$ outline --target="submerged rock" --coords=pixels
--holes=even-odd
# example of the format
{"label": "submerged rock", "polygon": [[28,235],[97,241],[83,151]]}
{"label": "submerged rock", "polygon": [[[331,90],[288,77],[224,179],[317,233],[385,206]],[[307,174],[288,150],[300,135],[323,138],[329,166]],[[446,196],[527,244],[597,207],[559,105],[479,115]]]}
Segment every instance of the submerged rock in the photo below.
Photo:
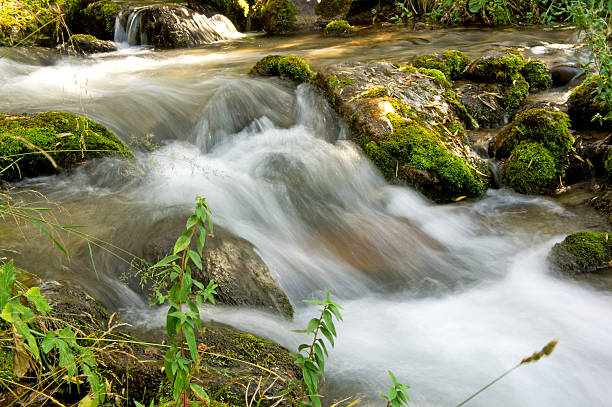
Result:
{"label": "submerged rock", "polygon": [[612,242],[609,237],[609,233],[597,233],[582,231],[567,236],[562,242],[555,245],[549,254],[548,261],[557,269],[565,273],[573,274],[582,273],[590,273],[605,270],[609,270],[612,264]]}
{"label": "submerged rock", "polygon": [[476,197],[483,193],[488,183],[488,168],[485,162],[478,158],[467,142],[461,119],[466,114],[463,106],[455,97],[444,74],[437,70],[419,69],[407,66],[395,66],[387,62],[371,62],[367,63],[348,63],[330,66],[317,73],[316,82],[326,93],[330,102],[350,123],[356,141],[388,180],[412,185],[431,199],[440,202],[447,202],[462,197]]}
{"label": "submerged rock", "polygon": [[10,168],[0,174],[0,179],[12,181],[25,177],[30,177],[53,174],[60,170],[74,167],[91,159],[111,155],[119,155],[125,157],[132,157],[131,151],[113,134],[106,127],[91,120],[72,113],[60,112],[47,112],[29,116],[14,115],[14,116],[0,114],[0,169],[13,164]]}
{"label": "submerged rock", "polygon": [[[262,308],[289,318],[293,317],[293,308],[289,300],[268,268],[256,251],[252,244],[221,227],[214,226],[214,237],[208,237],[202,258],[203,268],[202,273],[192,264],[193,278],[207,285],[209,280],[213,279],[218,285],[216,299],[221,303],[233,305]],[[170,254],[177,238],[183,231],[186,217],[180,216],[173,216],[155,223],[149,235],[145,240],[143,251],[143,257],[152,264]]]}
{"label": "submerged rock", "polygon": [[79,54],[88,54],[108,52],[112,52],[117,50],[116,45],[110,41],[104,41],[90,35],[82,34],[75,34],[70,37],[68,41],[60,46],[63,48]]}

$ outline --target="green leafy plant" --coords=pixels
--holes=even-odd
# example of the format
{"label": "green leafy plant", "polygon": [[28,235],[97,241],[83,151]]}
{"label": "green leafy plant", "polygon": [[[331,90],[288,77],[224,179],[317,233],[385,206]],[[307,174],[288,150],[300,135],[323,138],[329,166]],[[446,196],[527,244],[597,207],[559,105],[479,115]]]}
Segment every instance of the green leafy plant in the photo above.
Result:
{"label": "green leafy plant", "polygon": [[412,19],[414,16],[413,12],[409,8],[410,0],[403,0],[395,2],[396,13],[389,19],[399,24]]}
{"label": "green leafy plant", "polygon": [[[177,240],[174,246],[173,254],[164,258],[152,267],[167,270],[169,266],[170,278],[173,285],[167,294],[163,294],[157,289],[154,304],[163,304],[167,302],[170,306],[167,313],[166,328],[167,333],[171,340],[171,345],[166,353],[164,361],[164,369],[167,377],[172,385],[175,403],[180,401],[185,407],[189,404],[189,395],[193,392],[200,400],[208,402],[209,397],[199,384],[192,383],[192,375],[200,360],[196,339],[197,334],[202,328],[198,307],[206,302],[215,303],[214,299],[216,284],[211,280],[206,287],[200,282],[192,278],[192,271],[189,264],[189,260],[200,270],[202,270],[202,253],[207,235],[213,232],[213,226],[209,207],[204,198],[197,196],[196,201],[195,213],[188,218],[184,232]],[[194,237],[196,242],[196,250],[191,249]]]}
{"label": "green leafy plant", "polygon": [[304,301],[321,306],[320,311],[320,316],[310,320],[306,329],[293,332],[312,334],[314,339],[308,344],[303,344],[299,345],[297,354],[293,354],[296,364],[302,368],[303,381],[302,392],[300,399],[300,404],[321,407],[320,395],[318,394],[319,376],[324,380],[325,357],[329,356],[323,337],[325,337],[331,346],[334,347],[334,338],[338,335],[333,321],[334,316],[338,322],[342,320],[340,311],[342,308],[338,304],[331,300],[329,292],[326,289],[326,297],[324,301],[308,300]]}
{"label": "green leafy plant", "polygon": [[406,390],[410,387],[399,382],[391,371],[387,371],[392,381],[392,383],[389,387],[387,394],[381,392],[380,395],[383,399],[387,400],[387,407],[397,407],[408,406],[409,397]]}

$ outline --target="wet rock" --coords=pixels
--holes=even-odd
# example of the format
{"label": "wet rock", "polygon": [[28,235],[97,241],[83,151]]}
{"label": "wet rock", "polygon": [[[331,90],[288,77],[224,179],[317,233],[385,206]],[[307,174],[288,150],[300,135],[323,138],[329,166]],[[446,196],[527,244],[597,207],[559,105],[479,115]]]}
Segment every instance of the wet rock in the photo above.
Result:
{"label": "wet rock", "polygon": [[544,90],[550,88],[552,85],[552,81],[551,74],[547,66],[543,61],[530,59],[525,64],[521,71],[521,73],[525,79],[529,84],[529,90],[532,92],[539,90]]}
{"label": "wet rock", "polygon": [[[205,285],[212,279],[218,284],[216,300],[221,303],[233,305],[262,308],[289,318],[293,317],[293,307],[266,265],[257,253],[252,244],[219,226],[214,227],[214,237],[208,237],[202,258],[203,272],[198,271],[195,265],[191,265],[193,278],[201,282]],[[183,232],[186,216],[173,216],[155,223],[145,241],[142,257],[150,263],[154,263],[171,253],[172,249],[177,238]]]}
{"label": "wet rock", "polygon": [[348,13],[351,6],[352,0],[320,0],[317,4],[315,8],[315,13],[320,16],[326,19],[333,20],[344,20]]}
{"label": "wet rock", "polygon": [[461,103],[465,106],[468,112],[476,121],[480,127],[489,128],[493,128],[507,123],[509,119],[509,114],[502,105],[504,91],[502,85],[485,83],[467,83],[456,89],[457,94]]}
{"label": "wet rock", "polygon": [[555,245],[549,254],[548,261],[559,271],[570,274],[589,273],[600,271],[609,271],[612,264],[612,240],[610,240],[608,233],[596,233],[584,231],[568,235],[562,242]]}
{"label": "wet rock", "polygon": [[473,62],[469,67],[467,71],[467,76],[475,80],[485,82],[511,84],[520,73],[524,66],[525,62],[519,51],[513,50],[493,50],[484,54]]}
{"label": "wet rock", "polygon": [[[26,154],[17,163],[12,157],[0,159],[0,169],[14,164],[0,175],[1,179],[12,181],[26,177],[54,174],[63,169],[71,168],[95,158],[112,155],[117,155],[128,158],[133,156],[124,144],[103,125],[75,114],[63,112],[47,112],[29,116],[16,115],[12,116],[0,114],[0,156],[13,156],[17,154]],[[31,154],[37,152],[41,154]]]}
{"label": "wet rock", "polygon": [[571,82],[584,75],[584,71],[580,67],[572,65],[562,64],[564,65],[556,65],[551,68],[551,75],[554,88],[567,85]]}
{"label": "wet rock", "polygon": [[325,24],[323,19],[315,13],[315,8],[318,3],[316,1],[306,0],[291,0],[296,12],[295,17],[296,18],[295,25],[295,29],[299,31],[304,30],[319,30],[326,25]]}
{"label": "wet rock", "polygon": [[571,119],[573,128],[578,129],[604,129],[608,131],[612,129],[612,125],[609,118],[606,122],[603,118],[612,114],[609,107],[603,99],[598,97],[598,76],[592,76],[586,80],[580,85],[573,89],[567,101],[568,109],[568,113]]}
{"label": "wet rock", "polygon": [[110,52],[116,51],[117,49],[116,45],[110,41],[104,41],[90,35],[82,34],[75,34],[70,37],[68,41],[60,46],[63,48],[79,54],[88,54]]}
{"label": "wet rock", "polygon": [[483,192],[488,181],[488,168],[467,143],[461,117],[468,114],[463,106],[455,97],[444,74],[437,70],[419,69],[408,66],[393,65],[387,62],[371,62],[367,63],[348,63],[330,66],[317,73],[316,82],[326,93],[330,102],[350,123],[356,141],[364,150],[366,154],[390,181],[410,184],[432,199],[441,202],[448,202],[461,196],[476,197]]}

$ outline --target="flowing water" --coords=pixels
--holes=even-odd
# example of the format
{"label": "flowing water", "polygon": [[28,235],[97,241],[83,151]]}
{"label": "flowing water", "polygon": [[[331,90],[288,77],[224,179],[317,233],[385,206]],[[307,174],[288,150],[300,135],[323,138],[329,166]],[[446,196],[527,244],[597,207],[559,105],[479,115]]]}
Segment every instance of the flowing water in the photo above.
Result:
{"label": "flowing water", "polygon": [[[165,51],[131,48],[82,59],[70,59],[42,53],[14,53],[0,60],[0,112],[32,112],[55,109],[84,113],[105,124],[126,142],[136,142],[137,158],[133,164],[106,159],[58,176],[27,180],[17,185],[16,193],[30,203],[48,200],[59,206],[53,214],[61,222],[87,226],[82,230],[137,253],[156,222],[172,214],[190,214],[196,194],[207,197],[217,223],[252,242],[297,309],[294,323],[259,311],[221,307],[209,308],[204,316],[259,334],[294,349],[304,338],[290,331],[304,325],[317,311],[300,300],[321,297],[326,287],[344,308],[344,322],[338,325],[338,341],[327,365],[326,399],[351,395],[365,397],[364,404],[382,404],[374,398],[390,384],[386,371],[391,369],[401,381],[410,385],[411,406],[452,406],[556,336],[561,342],[552,357],[518,370],[470,404],[476,406],[608,406],[612,397],[612,298],[610,291],[552,274],[544,261],[549,249],[566,234],[586,228],[603,230],[608,226],[597,214],[568,200],[520,195],[505,189],[489,191],[483,199],[449,205],[433,205],[409,188],[388,185],[349,138],[348,130],[311,85],[296,87],[278,80],[248,77],[248,69],[267,53],[294,53],[307,59],[315,69],[333,61],[384,59],[407,61],[414,55],[452,48],[464,50],[473,57],[493,47],[525,47],[525,54],[558,63],[578,60],[571,30],[446,30],[415,32],[392,28],[362,31],[352,39],[331,39],[312,34],[281,38],[251,36],[195,49]],[[25,223],[20,230],[0,234],[0,256],[15,258],[16,264],[48,278],[74,280],[138,327],[164,326],[164,310],[151,310],[145,302],[118,281],[126,266],[96,252],[97,268],[92,270],[86,243],[73,237],[64,241],[73,258],[70,262]],[[563,100],[566,88],[545,93],[547,99]],[[152,143],[160,148],[140,148]]]}

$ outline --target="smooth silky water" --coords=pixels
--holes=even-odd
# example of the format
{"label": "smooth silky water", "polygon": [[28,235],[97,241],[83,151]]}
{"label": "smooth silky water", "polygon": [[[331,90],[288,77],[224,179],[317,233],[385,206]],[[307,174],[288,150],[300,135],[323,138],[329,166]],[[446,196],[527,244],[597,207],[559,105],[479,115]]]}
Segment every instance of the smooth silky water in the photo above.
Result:
{"label": "smooth silky water", "polygon": [[[608,406],[612,397],[612,297],[609,290],[552,274],[545,263],[547,252],[563,235],[586,228],[605,231],[607,224],[594,212],[559,198],[522,196],[505,189],[490,191],[480,200],[435,206],[411,189],[388,185],[349,137],[348,130],[313,87],[247,76],[248,69],[261,57],[270,53],[294,53],[305,58],[316,69],[330,63],[384,58],[400,62],[434,50],[460,49],[474,57],[493,47],[525,47],[525,53],[553,64],[578,60],[572,30],[484,30],[466,29],[411,32],[397,28],[361,31],[351,39],[324,38],[318,33],[279,38],[252,36],[195,49],[163,51],[124,47],[117,52],[80,59],[59,56],[52,53],[15,51],[0,60],[0,112],[63,110],[84,114],[104,124],[137,150],[133,164],[106,158],[61,175],[26,180],[15,186],[14,195],[32,204],[57,207],[50,215],[61,223],[87,226],[81,230],[138,254],[156,221],[173,214],[189,215],[198,194],[206,197],[212,208],[214,221],[252,242],[296,307],[295,321],[287,322],[265,312],[220,306],[207,308],[204,316],[270,338],[292,349],[307,339],[290,331],[304,326],[317,311],[300,300],[322,297],[325,287],[344,308],[344,322],[339,324],[337,344],[327,364],[326,405],[335,397],[363,396],[362,404],[381,404],[376,395],[388,387],[388,368],[410,387],[411,406],[452,406],[553,338],[561,340],[552,357],[522,368],[470,403],[475,406]],[[14,258],[18,266],[40,273],[43,278],[73,280],[137,327],[163,327],[165,310],[155,310],[118,280],[128,266],[96,250],[96,271],[90,265],[87,243],[65,235],[63,241],[72,256],[70,262],[29,224],[22,224],[13,231],[0,233],[0,256]],[[547,92],[548,99],[563,100],[568,90]],[[150,141],[159,148],[141,148]]]}

